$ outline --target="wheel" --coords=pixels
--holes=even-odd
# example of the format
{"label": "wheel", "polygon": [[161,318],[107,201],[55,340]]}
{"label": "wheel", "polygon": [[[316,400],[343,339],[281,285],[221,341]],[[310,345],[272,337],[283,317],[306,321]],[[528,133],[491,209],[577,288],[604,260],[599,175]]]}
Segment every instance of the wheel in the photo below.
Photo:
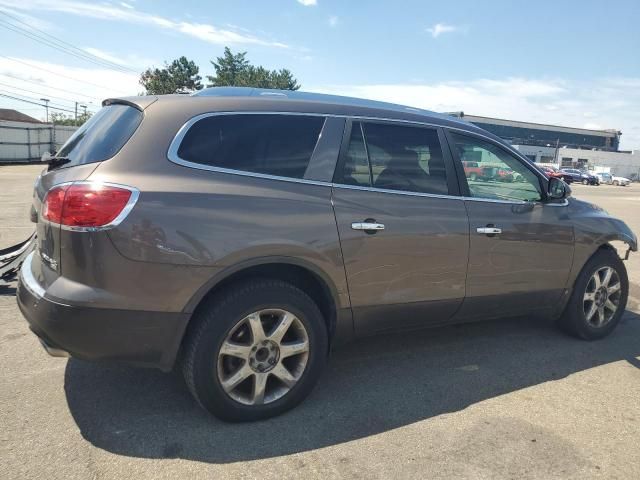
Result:
{"label": "wheel", "polygon": [[586,263],[576,281],[571,297],[563,314],[558,321],[561,328],[570,334],[588,340],[593,340],[603,338],[611,333],[615,328],[624,312],[628,296],[628,279],[626,269],[622,261],[614,250],[610,248],[600,250]]}
{"label": "wheel", "polygon": [[583,185],[588,185],[589,183],[590,182],[586,179],[583,179],[582,182]]}
{"label": "wheel", "polygon": [[278,280],[258,279],[236,285],[209,300],[196,314],[194,327],[187,335],[182,363],[183,374],[189,390],[203,408],[219,418],[228,421],[248,421],[262,419],[278,415],[294,407],[310,393],[320,376],[328,356],[328,335],[326,326],[318,306],[303,291],[292,285]]}
{"label": "wheel", "polygon": [[615,186],[619,186],[619,181],[615,180],[617,181],[613,181],[613,185]]}
{"label": "wheel", "polygon": [[472,181],[476,181],[477,177],[477,174],[475,173],[471,173],[469,177],[470,180]]}

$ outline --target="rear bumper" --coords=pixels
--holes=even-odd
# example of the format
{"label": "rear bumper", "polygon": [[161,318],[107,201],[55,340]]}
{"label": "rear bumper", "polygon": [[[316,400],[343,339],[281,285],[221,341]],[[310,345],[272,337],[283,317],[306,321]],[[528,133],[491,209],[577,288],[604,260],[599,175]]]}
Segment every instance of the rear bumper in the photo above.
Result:
{"label": "rear bumper", "polygon": [[20,271],[17,295],[18,305],[33,332],[39,337],[45,349],[53,356],[71,356],[87,360],[105,360],[123,362],[137,365],[155,367],[165,370],[172,368],[189,315],[184,313],[156,312],[133,310],[122,310],[69,305],[48,299],[44,288],[39,284],[32,271],[33,252],[27,257]]}

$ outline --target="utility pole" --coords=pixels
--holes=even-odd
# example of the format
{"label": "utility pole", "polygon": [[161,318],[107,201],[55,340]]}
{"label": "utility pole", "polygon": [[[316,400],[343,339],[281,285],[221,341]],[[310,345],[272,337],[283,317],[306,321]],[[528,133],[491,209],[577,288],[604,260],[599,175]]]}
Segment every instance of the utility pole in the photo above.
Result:
{"label": "utility pole", "polygon": [[87,105],[80,105],[81,108],[83,108],[83,118],[86,119],[87,111]]}
{"label": "utility pole", "polygon": [[46,123],[50,122],[49,121],[48,110],[48,105],[50,100],[46,98],[40,98],[40,100],[45,102],[46,118]]}
{"label": "utility pole", "polygon": [[74,121],[76,125],[77,123],[77,114],[78,106],[78,102],[75,102],[75,108]]}

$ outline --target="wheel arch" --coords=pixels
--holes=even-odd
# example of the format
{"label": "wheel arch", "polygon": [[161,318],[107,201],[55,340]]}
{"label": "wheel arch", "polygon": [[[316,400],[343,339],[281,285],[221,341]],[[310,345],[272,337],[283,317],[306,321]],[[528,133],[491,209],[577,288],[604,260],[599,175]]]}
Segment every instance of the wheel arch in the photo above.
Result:
{"label": "wheel arch", "polygon": [[192,297],[185,307],[183,311],[190,314],[189,322],[185,329],[185,333],[198,308],[214,295],[233,284],[251,278],[267,278],[278,279],[298,286],[310,296],[318,306],[325,319],[330,340],[335,333],[340,303],[338,290],[327,274],[314,265],[308,262],[291,257],[270,256],[245,261],[223,270],[203,285]]}

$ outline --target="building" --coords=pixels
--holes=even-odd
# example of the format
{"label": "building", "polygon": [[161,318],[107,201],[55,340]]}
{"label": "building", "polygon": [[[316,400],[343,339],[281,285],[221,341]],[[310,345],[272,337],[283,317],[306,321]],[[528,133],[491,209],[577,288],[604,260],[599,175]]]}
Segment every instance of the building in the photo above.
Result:
{"label": "building", "polygon": [[470,122],[498,136],[511,144],[524,155],[536,163],[598,171],[605,171],[636,180],[640,179],[640,149],[632,152],[619,151],[619,147],[621,132],[615,129],[597,130],[559,126],[467,115],[463,111],[450,114]]}
{"label": "building", "polygon": [[41,123],[40,121],[32,117],[22,113],[16,110],[10,109],[6,109],[0,108],[0,121],[16,122],[35,123]]}

